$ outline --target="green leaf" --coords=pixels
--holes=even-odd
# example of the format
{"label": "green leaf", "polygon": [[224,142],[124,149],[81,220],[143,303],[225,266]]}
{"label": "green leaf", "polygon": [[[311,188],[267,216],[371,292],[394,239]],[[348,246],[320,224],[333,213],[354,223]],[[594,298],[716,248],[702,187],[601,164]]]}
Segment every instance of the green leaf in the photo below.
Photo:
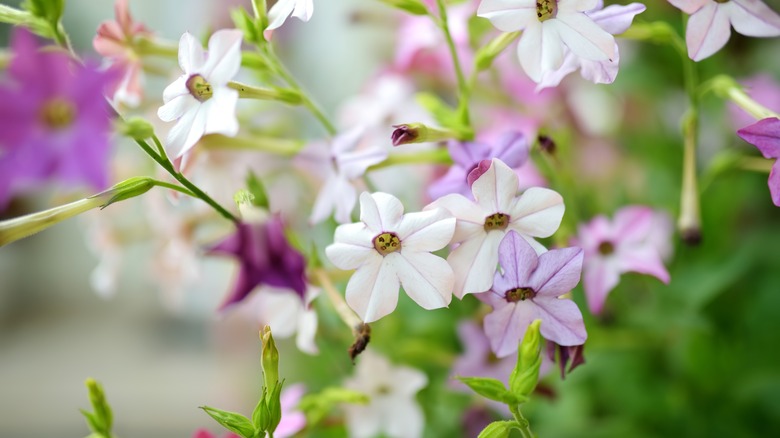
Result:
{"label": "green leaf", "polygon": [[268,408],[266,402],[266,390],[264,387],[261,397],[252,413],[252,422],[256,430],[265,432],[269,427],[269,413]]}
{"label": "green leaf", "polygon": [[230,14],[236,28],[242,31],[247,41],[257,44],[257,43],[263,40],[255,21],[243,7],[238,7],[230,11]]}
{"label": "green leaf", "polygon": [[254,197],[252,202],[254,206],[268,209],[269,205],[269,201],[267,193],[264,186],[261,181],[251,169],[248,173],[246,180],[247,189]]}
{"label": "green leaf", "polygon": [[42,18],[55,27],[62,17],[64,11],[65,1],[63,0],[26,0],[21,6],[37,17]]}
{"label": "green leaf", "polygon": [[471,388],[475,392],[480,395],[491,400],[498,401],[510,405],[515,405],[526,400],[518,400],[518,398],[508,390],[502,382],[496,379],[480,377],[456,377],[462,382]]}
{"label": "green leaf", "polygon": [[199,408],[203,410],[226,429],[239,435],[245,438],[252,438],[255,433],[255,428],[250,420],[240,414],[219,409],[207,406],[203,406]]}
{"label": "green leaf", "polygon": [[478,436],[478,438],[505,438],[509,437],[512,429],[519,429],[519,424],[515,421],[497,421],[489,424]]}
{"label": "green leaf", "polygon": [[457,132],[462,132],[464,128],[460,121],[460,117],[457,110],[451,107],[443,101],[437,96],[431,93],[424,92],[416,94],[416,99],[420,105],[428,111],[441,126],[452,129]]}
{"label": "green leaf", "polygon": [[273,390],[268,393],[266,399],[266,404],[269,415],[269,424],[266,430],[270,432],[275,431],[281,419],[282,413],[280,398],[280,395],[284,382],[277,382]]}

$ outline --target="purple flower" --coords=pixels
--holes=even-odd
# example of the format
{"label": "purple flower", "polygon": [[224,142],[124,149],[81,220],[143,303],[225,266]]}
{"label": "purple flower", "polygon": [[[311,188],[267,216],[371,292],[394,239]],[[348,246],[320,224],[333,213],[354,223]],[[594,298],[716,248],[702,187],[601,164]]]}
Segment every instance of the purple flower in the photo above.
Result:
{"label": "purple flower", "polygon": [[765,158],[772,159],[776,159],[769,176],[768,184],[773,201],[775,205],[780,207],[780,163],[780,133],[780,119],[776,118],[766,118],[736,132],[740,137],[758,148]]}
{"label": "purple flower", "polygon": [[239,223],[236,232],[209,250],[209,253],[230,255],[236,257],[240,264],[238,277],[232,291],[221,306],[221,310],[243,300],[259,285],[267,285],[294,290],[303,299],[306,288],[305,277],[306,262],[303,256],[289,244],[284,234],[284,225],[279,215],[273,215],[268,220],[258,223]]}
{"label": "purple flower", "polygon": [[654,276],[666,284],[671,279],[662,261],[671,251],[670,244],[672,225],[668,216],[643,206],[631,206],[623,208],[616,213],[612,223],[604,216],[598,216],[589,223],[579,226],[577,239],[573,243],[582,247],[585,253],[583,284],[590,312],[600,314],[608,293],[618,284],[620,274],[627,272],[634,272]]}
{"label": "purple flower", "polygon": [[[762,73],[739,81],[743,86],[746,93],[758,103],[771,110],[776,112],[780,112],[780,84],[770,74]],[[733,126],[737,129],[755,123],[755,118],[733,102],[729,101],[728,106],[729,115]]]}
{"label": "purple flower", "polygon": [[538,318],[542,321],[540,329],[543,337],[560,345],[571,346],[584,344],[587,336],[581,312],[572,300],[558,298],[574,289],[579,281],[582,268],[583,252],[580,248],[565,248],[548,251],[538,256],[530,244],[515,231],[510,231],[499,245],[499,262],[504,273],[496,272],[491,290],[477,296],[493,307],[493,312],[485,317],[484,324],[485,332],[490,340],[491,347],[498,357],[505,357],[517,351],[518,345],[530,323]]}
{"label": "purple flower", "polygon": [[19,26],[12,36],[13,57],[9,67],[10,82],[0,86],[0,211],[14,194],[44,181],[55,179],[67,185],[89,184],[94,190],[103,190],[108,184],[108,163],[110,148],[109,137],[111,125],[110,108],[103,95],[103,90],[118,78],[115,71],[101,72],[89,66],[85,67],[73,62],[65,53],[53,51],[40,51],[35,36]]}
{"label": "purple flower", "polygon": [[562,346],[550,341],[546,341],[546,352],[549,363],[554,364],[556,360],[556,352],[558,357],[558,364],[562,380],[567,373],[571,373],[576,367],[585,363],[584,354],[584,345],[568,346]]}
{"label": "purple flower", "polygon": [[471,199],[471,189],[467,179],[469,173],[477,167],[481,161],[498,158],[511,168],[515,169],[523,165],[528,160],[529,148],[528,143],[524,135],[519,132],[511,132],[505,134],[496,142],[491,145],[478,142],[465,142],[450,141],[448,147],[449,151],[454,163],[446,174],[431,185],[429,189],[429,196],[433,199],[437,199],[448,194],[457,193]]}

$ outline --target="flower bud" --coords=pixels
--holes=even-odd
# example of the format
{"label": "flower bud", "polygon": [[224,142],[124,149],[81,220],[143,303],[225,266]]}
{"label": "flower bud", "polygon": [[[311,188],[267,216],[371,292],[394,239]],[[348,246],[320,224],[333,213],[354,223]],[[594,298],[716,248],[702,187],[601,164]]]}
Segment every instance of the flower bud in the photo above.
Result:
{"label": "flower bud", "polygon": [[136,140],[143,140],[154,136],[154,127],[145,118],[134,116],[118,123],[118,130],[123,135]]}
{"label": "flower bud", "polygon": [[518,357],[516,366],[510,376],[510,390],[514,395],[520,399],[527,398],[532,392],[538,383],[539,370],[541,363],[541,339],[540,328],[541,320],[537,319],[531,323],[527,329],[518,349]]}
{"label": "flower bud", "polygon": [[395,129],[391,136],[393,146],[398,146],[406,144],[430,142],[434,142],[457,138],[457,134],[453,131],[430,127],[421,123],[413,123],[409,124],[393,125]]}
{"label": "flower bud", "polygon": [[271,331],[270,326],[266,325],[260,332],[260,336],[262,343],[261,365],[263,372],[264,384],[268,391],[273,391],[276,386],[279,379],[278,369],[279,355]]}

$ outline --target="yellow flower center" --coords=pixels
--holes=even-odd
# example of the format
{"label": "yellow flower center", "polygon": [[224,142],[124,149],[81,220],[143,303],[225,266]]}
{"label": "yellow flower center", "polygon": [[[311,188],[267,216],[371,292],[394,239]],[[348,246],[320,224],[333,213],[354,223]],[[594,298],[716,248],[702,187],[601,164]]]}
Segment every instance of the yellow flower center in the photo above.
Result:
{"label": "yellow flower center", "polygon": [[557,0],[537,0],[536,3],[537,17],[540,22],[543,22],[547,20],[555,17],[557,13]]}
{"label": "yellow flower center", "polygon": [[524,287],[522,288],[517,288],[508,290],[505,294],[505,298],[507,302],[514,302],[523,301],[527,299],[530,299],[536,296],[536,292],[532,288]]}
{"label": "yellow flower center", "polygon": [[506,229],[509,223],[510,219],[509,215],[501,213],[495,213],[485,218],[484,227],[485,231],[498,230],[502,230]]}
{"label": "yellow flower center", "polygon": [[56,97],[45,102],[40,111],[40,117],[44,124],[53,130],[59,130],[67,127],[71,125],[76,116],[77,111],[75,106],[72,102],[60,97]]}
{"label": "yellow flower center", "polygon": [[396,252],[401,250],[401,241],[395,233],[389,232],[385,232],[380,234],[373,239],[373,244],[375,249],[383,256],[385,256],[391,253]]}
{"label": "yellow flower center", "polygon": [[192,96],[194,96],[199,102],[204,102],[211,98],[213,94],[213,89],[211,85],[200,75],[195,74],[189,77],[189,78],[186,82],[186,86]]}

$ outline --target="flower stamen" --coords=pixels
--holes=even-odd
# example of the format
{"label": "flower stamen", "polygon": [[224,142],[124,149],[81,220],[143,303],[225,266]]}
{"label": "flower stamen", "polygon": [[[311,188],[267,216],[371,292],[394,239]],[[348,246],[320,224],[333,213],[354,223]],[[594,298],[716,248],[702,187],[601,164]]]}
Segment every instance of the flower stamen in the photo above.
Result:
{"label": "flower stamen", "polygon": [[557,14],[557,0],[536,0],[537,18],[541,22],[554,18]]}
{"label": "flower stamen", "polygon": [[401,241],[395,233],[389,232],[385,232],[380,234],[373,239],[373,244],[375,249],[383,256],[385,256],[391,253],[396,252],[401,250]]}
{"label": "flower stamen", "polygon": [[502,230],[506,229],[510,221],[510,216],[502,213],[495,213],[485,218],[484,227],[485,231],[498,230]]}
{"label": "flower stamen", "polygon": [[76,116],[76,108],[73,103],[65,99],[59,97],[55,97],[45,102],[40,111],[40,117],[44,124],[53,130],[58,130],[68,127],[72,123]]}
{"label": "flower stamen", "polygon": [[525,287],[520,288],[510,289],[505,292],[505,297],[506,301],[511,303],[533,298],[537,295],[533,288]]}
{"label": "flower stamen", "polygon": [[207,82],[203,76],[197,74],[189,77],[186,82],[186,86],[192,96],[196,98],[200,102],[204,102],[210,99],[213,94],[213,87]]}
{"label": "flower stamen", "polygon": [[606,256],[611,254],[614,253],[615,249],[614,245],[612,242],[608,241],[603,241],[603,242],[599,244],[598,249],[599,253],[602,255]]}

